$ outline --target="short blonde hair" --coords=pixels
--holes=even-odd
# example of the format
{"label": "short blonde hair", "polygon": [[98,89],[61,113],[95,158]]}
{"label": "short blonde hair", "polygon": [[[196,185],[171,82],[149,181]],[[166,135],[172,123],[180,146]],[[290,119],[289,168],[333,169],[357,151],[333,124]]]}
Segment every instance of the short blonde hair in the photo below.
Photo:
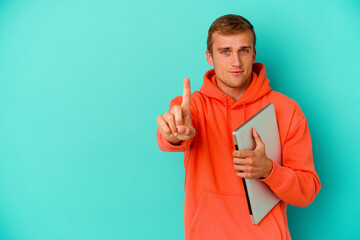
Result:
{"label": "short blonde hair", "polygon": [[231,35],[250,30],[253,36],[253,46],[255,49],[256,39],[255,32],[253,26],[248,20],[241,16],[232,14],[228,14],[220,17],[214,21],[210,27],[208,32],[207,45],[207,51],[208,49],[212,55],[212,43],[213,45],[212,37],[213,33],[218,32],[223,35]]}

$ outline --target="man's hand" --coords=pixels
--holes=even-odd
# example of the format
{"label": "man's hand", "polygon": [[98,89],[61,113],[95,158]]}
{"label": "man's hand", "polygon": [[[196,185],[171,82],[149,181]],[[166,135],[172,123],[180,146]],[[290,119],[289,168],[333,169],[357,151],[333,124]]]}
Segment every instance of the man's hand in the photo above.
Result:
{"label": "man's hand", "polygon": [[251,179],[266,178],[270,173],[272,169],[272,161],[266,157],[265,146],[255,128],[252,131],[254,139],[255,139],[256,147],[254,150],[238,150],[233,152],[234,160],[233,158],[234,165],[234,169],[237,170],[236,174],[238,177]]}
{"label": "man's hand", "polygon": [[163,137],[164,137],[170,142],[174,144],[180,143],[183,140],[187,140],[195,136],[195,130],[192,126],[191,116],[190,109],[191,91],[190,86],[190,82],[189,78],[184,78],[184,84],[183,97],[181,106],[177,105],[174,105],[171,110],[167,112],[163,115],[159,115],[157,118],[157,122],[159,130]]}

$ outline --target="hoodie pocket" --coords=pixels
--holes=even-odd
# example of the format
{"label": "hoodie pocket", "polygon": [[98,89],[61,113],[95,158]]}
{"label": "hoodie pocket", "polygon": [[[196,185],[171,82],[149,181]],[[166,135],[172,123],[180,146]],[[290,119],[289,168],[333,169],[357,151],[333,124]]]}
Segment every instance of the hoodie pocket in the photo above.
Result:
{"label": "hoodie pocket", "polygon": [[281,236],[279,228],[271,212],[257,225],[252,224],[247,205],[246,198],[242,196],[216,192],[204,191],[202,195],[195,214],[191,223],[189,231],[190,240],[203,240],[246,239],[272,239],[277,240],[281,239]]}

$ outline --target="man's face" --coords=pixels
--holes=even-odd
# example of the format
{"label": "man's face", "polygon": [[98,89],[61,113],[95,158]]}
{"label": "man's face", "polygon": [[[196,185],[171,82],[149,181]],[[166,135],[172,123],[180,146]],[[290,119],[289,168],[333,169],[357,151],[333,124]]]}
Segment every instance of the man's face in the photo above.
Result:
{"label": "man's face", "polygon": [[222,35],[217,32],[213,33],[212,39],[213,39],[212,49],[213,53],[211,54],[207,49],[206,54],[208,63],[214,66],[216,77],[216,81],[219,89],[226,93],[236,91],[244,92],[251,83],[252,65],[255,61],[256,51],[253,46],[253,41],[251,32],[249,30],[232,35]]}

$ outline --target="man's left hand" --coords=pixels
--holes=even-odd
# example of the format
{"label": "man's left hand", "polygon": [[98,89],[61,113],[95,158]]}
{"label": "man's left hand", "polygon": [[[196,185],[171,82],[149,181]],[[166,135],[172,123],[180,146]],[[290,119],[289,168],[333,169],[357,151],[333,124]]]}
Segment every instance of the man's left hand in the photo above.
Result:
{"label": "man's left hand", "polygon": [[272,169],[272,160],[268,159],[265,152],[265,146],[260,136],[257,132],[255,128],[253,128],[252,131],[254,139],[255,139],[256,147],[254,150],[238,150],[233,152],[234,160],[233,158],[234,165],[234,169],[237,170],[236,174],[238,177],[252,179],[264,178],[268,177]]}

